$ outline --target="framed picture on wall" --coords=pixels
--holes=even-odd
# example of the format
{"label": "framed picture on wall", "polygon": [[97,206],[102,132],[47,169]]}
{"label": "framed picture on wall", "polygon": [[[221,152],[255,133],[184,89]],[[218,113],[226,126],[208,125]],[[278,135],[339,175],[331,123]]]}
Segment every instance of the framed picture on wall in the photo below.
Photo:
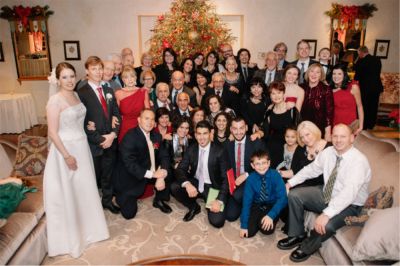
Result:
{"label": "framed picture on wall", "polygon": [[304,41],[308,42],[310,46],[310,58],[314,59],[316,58],[317,48],[317,40],[313,39],[304,39]]}
{"label": "framed picture on wall", "polygon": [[381,40],[377,39],[375,43],[374,54],[376,56],[383,59],[387,59],[388,57],[389,48],[390,40]]}
{"label": "framed picture on wall", "polygon": [[0,62],[4,62],[5,60],[4,59],[4,55],[3,51],[2,42],[0,42]]}
{"label": "framed picture on wall", "polygon": [[64,41],[64,52],[65,60],[81,60],[80,51],[79,41]]}

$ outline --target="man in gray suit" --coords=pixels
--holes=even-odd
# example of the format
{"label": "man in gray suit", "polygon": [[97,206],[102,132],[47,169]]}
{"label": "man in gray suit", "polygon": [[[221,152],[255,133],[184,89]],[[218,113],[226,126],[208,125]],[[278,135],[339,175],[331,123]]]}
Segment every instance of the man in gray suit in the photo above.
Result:
{"label": "man in gray suit", "polygon": [[270,51],[266,53],[265,62],[265,68],[256,71],[254,75],[254,77],[258,77],[262,79],[268,87],[273,81],[282,81],[282,72],[277,70],[278,62],[278,55],[276,52]]}

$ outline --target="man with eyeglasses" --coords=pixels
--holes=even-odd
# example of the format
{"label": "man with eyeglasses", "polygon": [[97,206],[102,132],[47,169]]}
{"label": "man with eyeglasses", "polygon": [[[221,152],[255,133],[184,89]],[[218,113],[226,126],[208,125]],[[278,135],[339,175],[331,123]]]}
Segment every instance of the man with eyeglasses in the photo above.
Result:
{"label": "man with eyeglasses", "polygon": [[288,49],[286,44],[283,42],[279,42],[274,46],[273,51],[275,51],[277,53],[278,57],[278,62],[277,69],[280,70],[284,69],[289,63],[289,62],[285,60],[286,58],[287,53]]}

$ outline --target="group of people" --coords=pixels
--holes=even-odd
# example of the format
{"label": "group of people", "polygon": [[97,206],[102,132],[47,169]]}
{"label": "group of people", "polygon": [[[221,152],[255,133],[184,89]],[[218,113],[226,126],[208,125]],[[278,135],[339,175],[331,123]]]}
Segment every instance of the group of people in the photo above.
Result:
{"label": "group of people", "polygon": [[[153,206],[167,214],[173,211],[168,204],[171,195],[188,209],[182,220],[189,222],[202,210],[196,199],[206,202],[208,222],[217,229],[224,226],[225,221],[235,221],[240,217],[240,237],[253,237],[259,230],[264,234],[273,234],[279,218],[286,224],[282,229],[289,237],[278,242],[278,248],[287,249],[299,246],[291,255],[292,260],[298,262],[305,260],[344,223],[343,217],[359,213],[366,198],[370,172],[367,159],[352,146],[355,137],[364,127],[363,100],[359,85],[364,76],[358,73],[359,82],[350,80],[343,65],[329,65],[330,49],[321,49],[319,63],[309,57],[310,45],[302,40],[296,45],[299,59],[292,63],[286,61],[287,46],[280,42],[265,57],[265,68],[260,69],[250,61],[250,51],[242,47],[235,58],[231,45],[225,44],[219,48],[223,59],[219,61],[219,53],[212,51],[205,56],[201,53],[185,59],[178,66],[176,53],[170,48],[164,50],[162,64],[153,67],[151,54],[145,52],[141,59],[141,66],[134,68],[133,52],[127,48],[103,61],[98,56],[91,56],[85,61],[86,77],[76,84],[76,73],[73,66],[65,62],[58,64],[55,72],[60,92],[50,97],[47,105],[48,131],[51,144],[44,176],[45,204],[48,226],[49,256],[68,254],[78,258],[88,244],[106,239],[109,235],[102,207],[127,219],[135,218],[138,208],[137,200],[150,188],[154,190]],[[304,233],[303,212],[306,208],[320,214],[309,237]],[[360,47],[360,62],[369,56],[366,47]],[[348,171],[355,163],[359,165],[358,172]]]}

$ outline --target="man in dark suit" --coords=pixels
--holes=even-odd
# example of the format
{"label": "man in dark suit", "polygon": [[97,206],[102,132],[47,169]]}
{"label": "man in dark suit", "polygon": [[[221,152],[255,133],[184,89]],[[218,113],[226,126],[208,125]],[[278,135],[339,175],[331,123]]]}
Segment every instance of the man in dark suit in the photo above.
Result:
{"label": "man in dark suit", "polygon": [[286,57],[288,49],[287,45],[283,42],[278,42],[274,47],[273,51],[277,53],[278,57],[278,65],[277,67],[278,71],[283,70],[289,63],[290,62],[286,61]]}
{"label": "man in dark suit", "polygon": [[237,115],[240,112],[239,95],[236,93],[229,90],[230,85],[226,83],[223,74],[219,72],[217,72],[213,74],[212,78],[213,88],[207,88],[205,93],[203,97],[202,96],[202,101],[201,105],[204,110],[208,110],[209,106],[206,106],[206,101],[208,97],[212,95],[216,95],[220,96],[225,106],[229,108],[234,110]]}
{"label": "man in dark suit", "polygon": [[156,100],[154,103],[153,107],[154,113],[158,108],[163,107],[167,108],[170,113],[173,109],[173,106],[169,99],[170,92],[168,83],[161,82],[156,85]]}
{"label": "man in dark suit", "polygon": [[376,123],[380,93],[383,92],[383,86],[380,78],[381,68],[381,62],[379,58],[375,56],[370,55],[367,46],[361,46],[358,50],[359,57],[356,64],[354,68],[356,73],[354,79],[359,81],[362,101],[364,112],[364,129],[373,129]]}
{"label": "man in dark suit", "polygon": [[256,71],[254,75],[254,77],[258,77],[262,79],[266,85],[268,87],[272,82],[277,81],[282,81],[282,71],[278,71],[277,67],[278,65],[278,56],[276,52],[270,51],[266,53],[265,62],[265,68]]}
{"label": "man in dark suit", "polygon": [[250,164],[251,155],[257,150],[266,150],[264,143],[259,139],[251,140],[251,136],[245,136],[248,128],[244,119],[239,117],[233,120],[230,129],[230,131],[234,138],[234,140],[225,143],[225,149],[228,156],[228,169],[233,169],[235,180],[236,189],[234,191],[233,195],[229,195],[226,207],[226,219],[229,221],[235,221],[240,216],[242,207],[242,201],[244,190],[245,182],[249,174],[253,170]]}
{"label": "man in dark suit", "polygon": [[177,108],[174,109],[171,113],[171,121],[177,121],[179,118],[184,117],[190,117],[189,100],[190,102],[189,96],[186,92],[182,92],[178,94],[177,99]]}
{"label": "man in dark suit", "polygon": [[211,142],[211,126],[208,122],[203,120],[197,123],[195,131],[195,136],[197,143],[192,144],[186,151],[182,160],[179,164],[175,172],[177,181],[172,184],[171,191],[175,198],[189,209],[189,212],[184,216],[183,220],[187,222],[193,219],[196,214],[200,213],[201,209],[199,205],[196,201],[197,198],[207,199],[210,188],[219,190],[217,198],[211,202],[211,207],[208,211],[208,219],[211,225],[218,228],[223,227],[225,220],[225,213],[222,209],[226,202],[228,191],[228,186],[226,174],[227,169],[226,160],[226,154],[224,149],[221,145]]}
{"label": "man in dark suit", "polygon": [[194,91],[184,86],[184,74],[180,71],[175,71],[172,73],[171,80],[172,86],[170,96],[171,103],[173,104],[174,108],[176,108],[177,104],[176,100],[179,93],[184,92],[185,92],[189,95],[190,99],[190,104],[192,107],[196,107],[197,105],[196,95]]}
{"label": "man in dark suit", "polygon": [[144,193],[146,184],[150,182],[155,184],[156,194],[152,205],[165,213],[169,213],[173,210],[164,202],[169,200],[169,180],[167,177],[170,170],[170,160],[168,151],[162,141],[161,135],[153,131],[155,123],[155,115],[153,111],[148,109],[143,109],[138,119],[138,127],[129,130],[124,137],[119,148],[119,161],[115,172],[114,184],[116,195],[116,200],[121,209],[121,213],[124,218],[129,219],[134,218],[137,212],[137,199]]}
{"label": "man in dark suit", "polygon": [[253,77],[255,73],[258,69],[257,64],[253,63],[250,62],[251,55],[249,50],[245,48],[240,48],[237,54],[238,66],[237,70],[240,74],[244,83],[244,90],[247,94],[248,93],[250,89],[250,85],[249,84]]}
{"label": "man in dark suit", "polygon": [[304,40],[300,40],[297,44],[297,52],[298,60],[293,61],[291,64],[293,64],[297,66],[300,70],[299,85],[303,83],[304,83],[304,75],[306,72],[309,66],[313,64],[318,62],[310,58],[310,51],[311,47],[309,43],[308,42]]}
{"label": "man in dark suit", "polygon": [[112,175],[116,157],[117,143],[116,139],[119,131],[119,126],[112,127],[112,117],[116,117],[120,122],[121,119],[118,107],[114,95],[114,90],[106,86],[102,87],[101,84],[103,73],[103,62],[96,56],[90,56],[85,63],[85,67],[88,80],[87,84],[80,88],[78,92],[80,99],[87,109],[85,120],[85,126],[90,122],[94,122],[96,130],[89,130],[85,127],[86,132],[93,159],[97,182],[102,191],[102,206],[114,213],[119,213],[119,208],[112,203],[113,190],[112,189]]}

